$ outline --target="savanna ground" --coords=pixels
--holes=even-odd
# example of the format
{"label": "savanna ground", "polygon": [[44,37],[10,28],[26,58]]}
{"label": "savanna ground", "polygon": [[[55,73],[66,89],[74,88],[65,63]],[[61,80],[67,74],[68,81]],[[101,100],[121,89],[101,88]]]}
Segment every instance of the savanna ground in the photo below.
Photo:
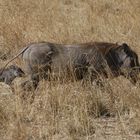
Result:
{"label": "savanna ground", "polygon": [[[127,80],[120,76],[119,78],[106,80],[104,89],[101,89],[95,86],[88,85],[84,88],[80,82],[68,82],[64,84],[57,82],[58,83],[41,81],[37,90],[33,92],[26,92],[21,89],[19,85],[22,80],[15,81],[13,87],[16,89],[12,92],[9,86],[1,84],[0,89],[0,140],[95,140],[119,140],[140,139],[140,88],[138,85],[134,86]],[[71,43],[78,43],[94,41],[118,42],[119,43],[126,42],[140,55],[140,0],[66,0],[0,0],[0,63],[2,67],[9,58],[10,58],[23,47],[30,42],[45,41],[70,44]],[[24,68],[20,59],[18,59],[12,63],[14,63]],[[35,95],[33,102],[32,100],[32,95]]]}

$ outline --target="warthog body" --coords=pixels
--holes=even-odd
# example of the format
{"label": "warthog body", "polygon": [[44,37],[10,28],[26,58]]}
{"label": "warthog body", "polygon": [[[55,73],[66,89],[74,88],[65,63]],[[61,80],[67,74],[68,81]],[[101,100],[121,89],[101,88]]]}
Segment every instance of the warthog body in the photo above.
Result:
{"label": "warthog body", "polygon": [[21,70],[22,69],[17,66],[13,65],[9,66],[8,68],[4,69],[0,69],[0,82],[5,82],[5,83],[10,85],[13,80],[17,77],[22,77],[24,74],[25,73]]}
{"label": "warthog body", "polygon": [[44,78],[47,79],[50,75],[54,77],[63,78],[69,78],[71,77],[77,80],[83,79],[86,75],[90,74],[92,80],[93,79],[97,78],[99,74],[100,75],[106,76],[106,71],[107,67],[106,62],[103,57],[102,55],[96,47],[97,46],[93,47],[89,45],[87,46],[80,44],[82,45],[65,45],[49,43],[37,43],[30,45],[23,54],[23,59],[27,67],[27,71],[31,77],[31,79],[33,82],[35,87],[36,87],[40,79]]}
{"label": "warthog body", "polygon": [[96,75],[102,75],[106,77],[108,77],[108,71],[110,71],[110,75],[115,76],[123,75],[126,77],[130,77],[131,81],[134,83],[136,83],[140,68],[137,54],[133,51],[131,49],[127,44],[117,45],[119,44],[109,43],[96,42],[81,44],[65,45],[61,44],[57,44],[45,42],[40,42],[42,43],[34,43],[29,45],[25,48],[17,55],[11,60],[13,60],[14,59],[21,54],[26,65],[26,67],[27,71],[30,76],[34,86],[35,87],[38,85],[39,79],[43,78],[48,79],[49,74],[66,77],[69,76],[73,76],[76,80],[82,79],[86,76],[84,75],[90,74],[90,76],[92,80],[97,78],[98,76]]}

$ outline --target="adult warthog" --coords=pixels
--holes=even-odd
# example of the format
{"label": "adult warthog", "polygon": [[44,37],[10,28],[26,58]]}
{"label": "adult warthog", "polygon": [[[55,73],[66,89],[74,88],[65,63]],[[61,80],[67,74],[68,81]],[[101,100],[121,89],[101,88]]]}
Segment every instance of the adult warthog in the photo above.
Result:
{"label": "adult warthog", "polygon": [[39,43],[34,43],[30,44],[12,59],[7,63],[7,64],[17,57],[22,54],[23,59],[26,65],[27,73],[29,74],[35,88],[36,87],[37,87],[39,80],[43,78],[48,79],[49,75],[55,75],[58,77],[66,77],[71,76],[75,78],[77,80],[83,79],[86,75],[91,75],[89,76],[91,80],[97,79],[98,76],[102,76],[107,77],[110,75],[114,77],[121,75],[126,76],[124,77],[130,78],[131,82],[136,83],[138,74],[139,74],[140,68],[137,54],[126,44],[119,45],[117,44],[112,43],[96,42],[80,44],[67,45],[61,44],[57,44],[46,42],[41,42]]}

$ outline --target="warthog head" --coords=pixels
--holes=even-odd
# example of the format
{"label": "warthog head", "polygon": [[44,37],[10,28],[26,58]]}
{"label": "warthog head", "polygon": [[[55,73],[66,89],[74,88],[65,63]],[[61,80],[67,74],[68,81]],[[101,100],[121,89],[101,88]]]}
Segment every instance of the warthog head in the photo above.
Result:
{"label": "warthog head", "polygon": [[106,57],[105,55],[108,64],[111,69],[114,76],[122,75],[128,78],[130,78],[130,80],[134,85],[137,82],[139,73],[140,71],[140,66],[138,58],[138,56],[128,45],[124,43],[124,44],[118,46],[118,47],[110,49],[110,50],[106,55]]}
{"label": "warthog head", "polygon": [[7,68],[3,70],[2,68],[0,71],[0,82],[5,82],[7,84],[11,84],[12,81],[17,77],[21,77],[25,75],[25,74],[22,70],[22,69],[17,66],[13,65],[12,65]]}

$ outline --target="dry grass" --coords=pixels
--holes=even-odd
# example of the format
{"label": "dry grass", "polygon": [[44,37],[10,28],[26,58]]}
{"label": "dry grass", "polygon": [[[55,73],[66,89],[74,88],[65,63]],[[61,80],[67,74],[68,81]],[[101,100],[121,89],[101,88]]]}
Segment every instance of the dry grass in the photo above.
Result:
{"label": "dry grass", "polygon": [[[3,140],[80,140],[92,140],[96,139],[101,140],[108,139],[106,140],[135,139],[140,139],[140,94],[139,96],[140,87],[131,85],[128,80],[127,80],[122,77],[116,79],[105,81],[105,85],[104,89],[89,85],[85,87],[79,82],[60,84],[62,83],[53,83],[41,81],[38,89],[34,92],[27,93],[22,91],[15,83],[15,88],[14,95],[1,95],[0,100],[0,139]],[[6,59],[12,56],[21,48],[26,44],[30,42],[41,41],[47,41],[61,43],[77,43],[95,41],[121,42],[126,42],[140,55],[140,50],[139,46],[140,42],[139,35],[140,37],[140,1],[138,0],[88,0],[23,0],[0,0],[0,58]],[[0,60],[1,65],[3,65],[5,61]],[[23,99],[23,94],[25,94],[26,99]],[[18,61],[13,63],[23,63]],[[34,100],[32,101],[33,96],[34,96]],[[0,92],[3,92],[2,88]]]}

